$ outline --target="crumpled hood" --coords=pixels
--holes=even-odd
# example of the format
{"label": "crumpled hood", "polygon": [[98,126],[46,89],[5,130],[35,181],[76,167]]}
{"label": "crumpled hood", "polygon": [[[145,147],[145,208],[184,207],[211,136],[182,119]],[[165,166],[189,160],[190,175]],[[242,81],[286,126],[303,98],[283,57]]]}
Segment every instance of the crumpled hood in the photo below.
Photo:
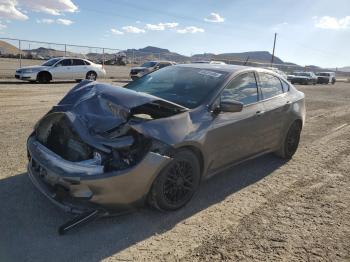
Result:
{"label": "crumpled hood", "polygon": [[[177,140],[181,140],[179,135],[174,136],[174,131],[176,131],[176,125],[179,121],[183,121],[187,122],[187,129],[183,131],[182,138],[191,130],[191,121],[188,115],[186,108],[155,96],[130,90],[122,87],[118,87],[89,81],[83,81],[74,87],[47,115],[59,112],[64,112],[71,123],[74,129],[85,142],[102,150],[104,150],[103,146],[98,146],[100,140],[98,138],[103,136],[110,131],[125,124],[129,125],[145,134],[157,137],[167,137],[171,136]],[[155,119],[147,120],[131,124],[128,122],[134,110],[132,109],[149,104],[158,108],[161,114],[165,110],[175,111],[168,117],[159,117],[162,119]],[[159,125],[156,123],[172,128],[168,130],[159,131]],[[146,125],[151,122],[156,122],[152,125]],[[164,124],[164,121],[172,124]]]}

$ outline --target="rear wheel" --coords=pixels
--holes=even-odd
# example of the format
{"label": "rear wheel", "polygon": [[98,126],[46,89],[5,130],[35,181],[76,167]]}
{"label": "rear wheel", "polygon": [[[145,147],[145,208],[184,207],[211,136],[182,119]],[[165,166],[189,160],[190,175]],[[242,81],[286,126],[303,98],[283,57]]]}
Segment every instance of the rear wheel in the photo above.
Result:
{"label": "rear wheel", "polygon": [[149,203],[154,207],[163,210],[176,210],[184,206],[190,201],[199,185],[200,179],[200,167],[199,162],[196,156],[192,151],[186,150],[181,150],[176,153],[169,165],[164,168],[153,183],[149,196]]}
{"label": "rear wheel", "polygon": [[284,140],[279,151],[275,153],[282,158],[287,159],[291,159],[295,153],[297,149],[299,144],[301,131],[302,127],[300,122],[299,121],[295,121],[290,127]]}
{"label": "rear wheel", "polygon": [[92,71],[89,71],[86,75],[86,79],[95,81],[97,79],[97,75],[96,72]]}

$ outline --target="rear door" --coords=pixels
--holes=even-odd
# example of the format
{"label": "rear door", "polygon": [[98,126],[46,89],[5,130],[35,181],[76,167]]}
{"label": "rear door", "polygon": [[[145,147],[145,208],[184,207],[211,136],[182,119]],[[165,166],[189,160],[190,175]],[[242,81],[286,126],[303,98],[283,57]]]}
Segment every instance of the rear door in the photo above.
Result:
{"label": "rear door", "polygon": [[53,79],[73,79],[72,68],[72,59],[63,59],[54,66],[50,71],[53,77]]}
{"label": "rear door", "polygon": [[84,61],[85,60],[79,59],[71,59],[73,60],[72,69],[73,78],[76,79],[85,79],[87,71],[88,71],[87,66]]}
{"label": "rear door", "polygon": [[258,88],[254,72],[248,72],[235,77],[222,92],[220,99],[238,101],[242,102],[244,105],[242,112],[222,112],[217,115],[213,121],[211,128],[207,135],[207,146],[210,153],[211,170],[215,170],[258,153],[263,150],[261,131],[263,129],[264,121],[263,107],[259,101],[259,97]]}
{"label": "rear door", "polygon": [[291,103],[288,99],[287,93],[288,85],[282,80],[276,76],[268,73],[258,72],[259,78],[258,82],[260,89],[265,113],[266,127],[263,134],[264,144],[266,150],[274,149],[279,146],[283,137],[283,133],[285,122],[288,119],[285,117]]}

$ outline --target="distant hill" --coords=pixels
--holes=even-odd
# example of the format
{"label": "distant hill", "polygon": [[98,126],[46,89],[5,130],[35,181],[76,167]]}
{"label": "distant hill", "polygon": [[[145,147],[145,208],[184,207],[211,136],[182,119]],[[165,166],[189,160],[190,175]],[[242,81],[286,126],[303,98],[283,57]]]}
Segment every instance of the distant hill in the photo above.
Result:
{"label": "distant hill", "polygon": [[[54,57],[64,56],[65,54],[65,52],[64,51],[56,50],[51,48],[39,47],[39,48],[27,50],[22,50],[26,53],[29,54],[29,53],[34,56],[40,56],[45,58]],[[82,57],[82,55],[76,53],[70,52],[66,52],[66,56]]]}
{"label": "distant hill", "polygon": [[19,49],[11,44],[7,43],[8,42],[2,41],[0,39],[0,53],[1,55],[5,54],[9,54],[16,55],[20,53]]}
{"label": "distant hill", "polygon": [[329,68],[329,70],[336,71],[336,70],[342,72],[347,72],[348,73],[349,72],[350,74],[350,66],[344,66],[346,67],[333,68]]}
{"label": "distant hill", "polygon": [[[212,54],[208,53],[204,54],[197,54],[192,56],[193,59],[198,60],[230,60],[247,61],[245,60],[251,61],[265,63],[270,63],[271,61],[272,56],[269,52],[265,51],[251,51],[253,52],[232,53]],[[275,56],[274,59],[274,63],[281,64],[285,63],[281,60],[281,59]]]}

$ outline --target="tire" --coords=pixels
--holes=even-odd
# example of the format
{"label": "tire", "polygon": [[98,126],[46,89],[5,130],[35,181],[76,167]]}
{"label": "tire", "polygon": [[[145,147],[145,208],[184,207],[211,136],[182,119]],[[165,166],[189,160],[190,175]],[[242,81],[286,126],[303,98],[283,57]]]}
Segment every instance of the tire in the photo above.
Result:
{"label": "tire", "polygon": [[50,73],[46,72],[39,72],[37,76],[37,81],[40,83],[49,83],[51,81],[52,77],[51,77]]}
{"label": "tire", "polygon": [[281,147],[276,153],[278,156],[284,159],[291,159],[297,150],[299,144],[301,131],[302,127],[300,122],[298,121],[294,121],[291,126],[290,126],[282,144]]}
{"label": "tire", "polygon": [[148,201],[151,206],[158,209],[168,211],[173,211],[181,208],[189,202],[198,188],[200,180],[200,165],[197,157],[191,150],[180,150],[174,155],[173,159],[160,173],[153,183],[153,184],[148,196]]}
{"label": "tire", "polygon": [[92,71],[89,71],[86,75],[86,79],[89,80],[95,81],[97,79],[97,75],[96,72]]}

